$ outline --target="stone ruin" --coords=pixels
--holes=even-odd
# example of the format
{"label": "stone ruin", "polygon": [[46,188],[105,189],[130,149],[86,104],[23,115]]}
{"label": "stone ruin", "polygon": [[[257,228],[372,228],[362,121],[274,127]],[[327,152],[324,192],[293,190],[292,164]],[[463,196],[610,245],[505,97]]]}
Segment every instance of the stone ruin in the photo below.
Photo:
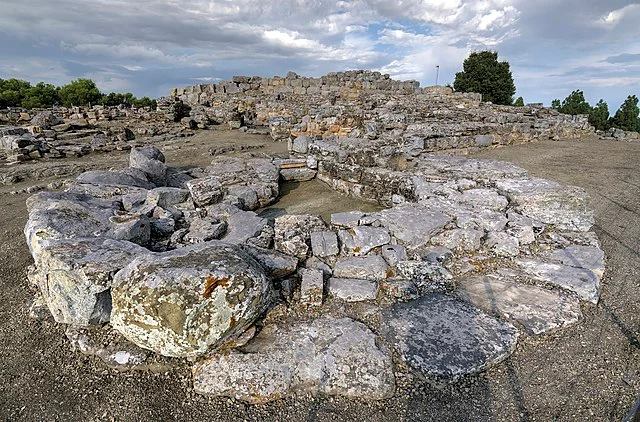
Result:
{"label": "stone ruin", "polygon": [[298,136],[308,136],[316,138],[363,138],[404,144],[406,148],[424,151],[440,151],[467,152],[486,147],[515,144],[550,138],[577,138],[594,133],[586,115],[570,116],[540,106],[518,107],[499,106],[482,102],[480,94],[453,92],[450,88],[440,86],[421,88],[416,81],[403,82],[391,80],[388,75],[367,71],[336,72],[320,78],[303,78],[291,72],[285,78],[235,77],[231,81],[172,89],[171,96],[159,99],[159,108],[169,112],[186,107],[191,111],[189,116],[180,116],[187,122],[204,127],[203,122],[225,123],[234,128],[268,128],[273,140],[286,140]]}
{"label": "stone ruin", "polygon": [[[27,200],[29,218],[24,232],[35,263],[27,276],[38,293],[32,313],[50,313],[57,322],[69,324],[68,337],[80,351],[98,356],[117,368],[146,368],[149,362],[162,357],[186,359],[192,367],[194,390],[200,394],[230,397],[259,404],[300,392],[381,400],[393,396],[401,374],[418,373],[431,380],[452,382],[509,358],[520,336],[539,336],[582,321],[581,306],[598,302],[605,257],[591,228],[595,221],[584,190],[529,176],[525,170],[509,163],[432,154],[434,146],[510,143],[520,136],[553,136],[585,130],[579,120],[542,110],[501,108],[439,90],[445,94],[376,92],[353,101],[375,98],[376,106],[362,109],[359,117],[370,115],[345,129],[344,111],[352,99],[322,99],[313,107],[308,94],[254,102],[240,127],[259,122],[265,109],[265,125],[283,121],[283,110],[289,110],[289,159],[248,154],[215,156],[208,167],[179,170],[168,165],[161,151],[151,145],[130,150],[130,167],[118,171],[85,171],[64,191],[37,193]],[[385,209],[367,214],[356,210],[331,214],[330,222],[314,215],[262,216],[261,209],[277,200],[282,181],[304,182],[316,178],[341,192],[380,204]],[[224,98],[213,89],[221,105],[200,109],[210,114],[247,101],[247,91]],[[105,345],[95,334],[106,329],[115,340]],[[454,122],[461,114],[483,116],[481,120]],[[264,87],[290,87],[284,78]],[[341,127],[322,131],[324,120]],[[450,115],[437,104],[452,103]],[[251,78],[248,89],[264,89]],[[375,133],[366,129],[372,121],[377,124]],[[337,111],[332,118],[318,110]],[[235,78],[238,89],[247,82]],[[238,119],[239,108],[228,115]]]}

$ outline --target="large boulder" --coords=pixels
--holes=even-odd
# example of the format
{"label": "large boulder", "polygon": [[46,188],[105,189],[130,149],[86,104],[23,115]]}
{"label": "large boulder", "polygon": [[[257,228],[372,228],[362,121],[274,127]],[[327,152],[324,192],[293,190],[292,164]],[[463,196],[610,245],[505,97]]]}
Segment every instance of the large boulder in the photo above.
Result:
{"label": "large boulder", "polygon": [[115,275],[112,289],[113,307],[111,322],[114,328],[130,340],[140,346],[169,357],[195,357],[221,346],[244,332],[266,309],[272,296],[271,283],[258,263],[248,255],[236,247],[225,243],[213,241],[163,253],[139,257]]}
{"label": "large boulder", "polygon": [[231,397],[252,403],[263,403],[281,398],[296,392],[344,396],[353,398],[382,399],[391,397],[396,389],[390,353],[377,348],[375,334],[363,324],[347,318],[337,319],[324,317],[310,322],[302,322],[286,326],[270,325],[265,327],[256,338],[242,348],[242,352],[233,351],[227,354],[217,354],[195,365],[193,369],[195,391],[201,394]]}
{"label": "large boulder", "polygon": [[43,111],[39,113],[30,120],[32,125],[41,127],[43,129],[51,129],[51,127],[64,123],[65,122],[51,111],[47,110],[48,111]]}
{"label": "large boulder", "polygon": [[165,158],[161,151],[155,147],[151,146],[145,146],[141,148],[132,148],[130,154],[130,167],[143,171],[151,182],[158,186],[166,186],[167,167],[165,164]]}
{"label": "large boulder", "polygon": [[45,241],[42,248],[42,253],[34,257],[40,274],[38,286],[52,315],[57,322],[83,326],[99,325],[109,321],[111,310],[111,299],[110,290],[113,274],[125,266],[137,256],[149,253],[146,249],[128,241],[120,241],[103,238],[81,238]]}

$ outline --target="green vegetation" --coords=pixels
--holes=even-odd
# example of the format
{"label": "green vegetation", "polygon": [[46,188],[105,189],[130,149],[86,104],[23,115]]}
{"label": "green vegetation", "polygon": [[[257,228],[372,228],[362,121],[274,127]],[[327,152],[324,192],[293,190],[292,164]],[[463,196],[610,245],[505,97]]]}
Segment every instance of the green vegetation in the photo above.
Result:
{"label": "green vegetation", "polygon": [[593,107],[585,100],[583,92],[579,90],[575,90],[562,103],[557,98],[552,101],[552,108],[557,109],[559,112],[572,115],[585,114],[589,115],[589,123],[593,125],[597,130],[606,130],[610,128],[616,128],[628,131],[633,131],[640,132],[640,109],[638,106],[639,99],[634,95],[629,95],[613,117],[610,117],[607,103],[602,99]]}
{"label": "green vegetation", "polygon": [[130,93],[123,94],[117,93],[102,94],[92,80],[80,78],[60,87],[40,82],[32,86],[29,82],[16,79],[9,79],[5,80],[0,78],[0,108],[11,107],[21,107],[26,109],[51,107],[55,105],[61,105],[67,107],[93,105],[117,106],[122,104],[128,107],[147,107],[156,108],[156,101],[147,97],[137,98]]}
{"label": "green vegetation", "polygon": [[498,62],[498,52],[486,51],[472,52],[463,64],[463,71],[456,73],[454,84],[454,90],[461,92],[473,92],[482,94],[483,100],[491,102],[495,104],[508,105],[513,105],[513,97],[516,91],[509,63],[505,61]]}
{"label": "green vegetation", "polygon": [[523,97],[519,96],[515,101],[513,105],[517,107],[523,107],[525,105],[524,102]]}
{"label": "green vegetation", "polygon": [[610,121],[613,127],[616,127],[624,130],[640,132],[640,116],[639,118],[640,110],[638,106],[639,99],[634,95],[630,95],[625,101]]}

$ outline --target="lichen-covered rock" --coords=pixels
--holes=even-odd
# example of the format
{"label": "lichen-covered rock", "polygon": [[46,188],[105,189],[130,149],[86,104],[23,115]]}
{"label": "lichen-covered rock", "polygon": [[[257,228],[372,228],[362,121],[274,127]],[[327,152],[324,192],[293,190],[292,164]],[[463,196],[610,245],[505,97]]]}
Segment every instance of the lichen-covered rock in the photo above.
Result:
{"label": "lichen-covered rock", "polygon": [[306,258],[310,248],[312,232],[322,231],[326,230],[326,225],[319,216],[306,215],[284,215],[276,218],[274,227],[275,233],[275,249],[302,259]]}
{"label": "lichen-covered rock", "polygon": [[383,257],[378,255],[371,256],[342,258],[337,261],[333,269],[334,276],[342,278],[350,278],[372,280],[383,280],[389,277],[389,268]]}
{"label": "lichen-covered rock", "polygon": [[548,180],[533,178],[525,179],[506,179],[496,182],[499,192],[508,198],[517,211],[523,215],[546,224],[551,224],[563,230],[587,231],[594,225],[594,216],[593,211],[587,208],[587,202],[588,196],[583,189],[571,186],[564,186]]}
{"label": "lichen-covered rock", "polygon": [[132,148],[130,154],[130,167],[143,171],[152,183],[153,182],[156,186],[164,186],[166,183],[167,167],[165,164],[165,158],[160,150],[153,146],[145,146],[141,148]]}
{"label": "lichen-covered rock", "polygon": [[130,242],[113,240],[106,238],[77,238],[52,240],[44,242],[40,253],[34,257],[40,274],[38,286],[51,313],[57,322],[83,326],[100,325],[109,321],[111,312],[111,299],[110,290],[113,274],[125,266],[137,256],[148,254],[148,250]]}
{"label": "lichen-covered rock", "polygon": [[235,246],[213,241],[159,254],[139,257],[115,275],[112,289],[113,307],[111,322],[114,328],[137,345],[170,357],[188,357],[199,356],[244,332],[268,306],[271,296],[271,283],[258,263]]}
{"label": "lichen-covered rock", "polygon": [[384,336],[408,365],[428,376],[450,380],[456,380],[462,376],[479,372],[507,358],[514,351],[518,336],[518,330],[510,324],[488,315],[476,308],[458,299],[438,293],[433,293],[415,301],[397,304],[383,312],[382,330]]}
{"label": "lichen-covered rock", "polygon": [[44,240],[104,236],[108,238],[108,234],[115,226],[110,222],[110,218],[120,211],[120,206],[116,201],[98,199],[88,195],[63,192],[40,192],[28,198],[26,203],[29,214],[29,218],[25,226],[24,231],[28,245],[35,260],[38,260],[40,245]]}
{"label": "lichen-covered rock", "polygon": [[380,212],[367,217],[372,220],[379,220],[382,225],[388,229],[394,237],[408,248],[418,248],[428,243],[431,237],[440,232],[445,225],[451,221],[451,219],[438,211],[434,211],[416,204],[406,203]]}
{"label": "lichen-covered rock", "polygon": [[332,277],[328,282],[328,290],[330,296],[349,302],[357,302],[377,299],[376,298],[378,293],[378,284],[376,281],[363,279],[356,279]]}
{"label": "lichen-covered rock", "polygon": [[519,258],[516,262],[524,275],[543,283],[552,284],[574,292],[584,300],[597,304],[599,300],[600,292],[600,278],[597,273],[588,268],[577,267],[550,262],[527,258]]}
{"label": "lichen-covered rock", "polygon": [[264,403],[296,393],[334,395],[356,398],[379,400],[391,397],[395,391],[395,381],[390,354],[377,348],[375,334],[363,324],[347,318],[337,319],[325,317],[309,322],[302,322],[292,325],[268,325],[252,341],[242,348],[242,352],[232,351],[227,354],[216,354],[197,364],[193,367],[194,389],[199,394],[231,397],[251,403]]}
{"label": "lichen-covered rock", "polygon": [[548,332],[580,322],[582,318],[579,301],[574,297],[558,291],[554,291],[534,286],[515,283],[507,280],[499,280],[493,277],[481,276],[474,276],[458,280],[457,284],[460,289],[460,297],[478,307],[490,313],[495,313],[512,322],[520,324],[530,335],[537,335]]}
{"label": "lichen-covered rock", "polygon": [[210,176],[202,179],[193,179],[187,182],[186,185],[190,192],[193,200],[197,206],[203,207],[220,202],[223,197],[222,185],[216,177]]}

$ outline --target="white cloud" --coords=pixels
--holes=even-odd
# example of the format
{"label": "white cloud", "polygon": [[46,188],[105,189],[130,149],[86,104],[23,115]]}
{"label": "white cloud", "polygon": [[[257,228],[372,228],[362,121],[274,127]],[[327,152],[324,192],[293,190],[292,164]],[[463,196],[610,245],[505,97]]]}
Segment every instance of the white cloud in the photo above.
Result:
{"label": "white cloud", "polygon": [[621,8],[611,11],[601,18],[601,22],[602,22],[607,26],[611,27],[616,25],[624,19],[636,13],[640,12],[640,4],[631,4]]}

